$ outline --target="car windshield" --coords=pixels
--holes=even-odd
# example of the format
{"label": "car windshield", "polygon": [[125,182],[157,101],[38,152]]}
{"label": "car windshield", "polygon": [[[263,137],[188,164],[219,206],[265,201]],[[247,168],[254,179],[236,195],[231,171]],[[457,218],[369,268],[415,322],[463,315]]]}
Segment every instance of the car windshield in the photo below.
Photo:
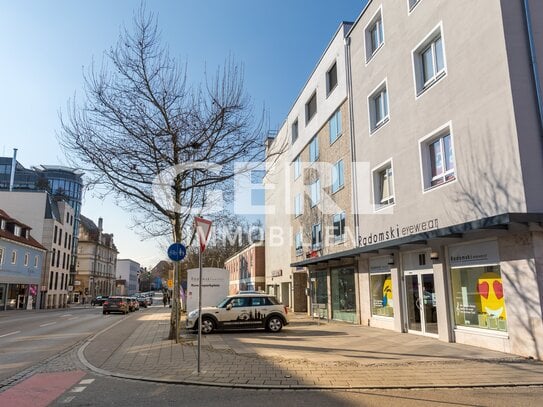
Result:
{"label": "car windshield", "polygon": [[231,299],[227,297],[227,298],[224,299],[220,301],[218,305],[216,306],[219,308],[223,308],[227,305],[225,304]]}

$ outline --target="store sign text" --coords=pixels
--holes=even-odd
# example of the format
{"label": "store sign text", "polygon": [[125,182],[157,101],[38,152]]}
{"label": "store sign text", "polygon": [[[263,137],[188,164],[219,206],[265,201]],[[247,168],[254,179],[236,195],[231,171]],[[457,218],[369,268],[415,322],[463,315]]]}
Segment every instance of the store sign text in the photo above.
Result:
{"label": "store sign text", "polygon": [[361,246],[365,246],[403,237],[426,231],[438,229],[438,218],[429,220],[412,225],[400,227],[400,225],[392,226],[385,231],[377,233],[370,234],[360,239]]}

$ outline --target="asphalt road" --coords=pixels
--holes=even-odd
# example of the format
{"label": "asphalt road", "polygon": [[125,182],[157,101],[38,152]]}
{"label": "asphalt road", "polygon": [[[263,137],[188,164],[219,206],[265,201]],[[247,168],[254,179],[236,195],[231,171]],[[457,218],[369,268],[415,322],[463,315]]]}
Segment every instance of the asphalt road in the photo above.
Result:
{"label": "asphalt road", "polygon": [[69,348],[90,335],[95,333],[112,324],[124,316],[118,315],[102,315],[101,307],[82,309],[70,309],[39,311],[16,311],[0,314],[0,382],[29,367],[37,364]]}

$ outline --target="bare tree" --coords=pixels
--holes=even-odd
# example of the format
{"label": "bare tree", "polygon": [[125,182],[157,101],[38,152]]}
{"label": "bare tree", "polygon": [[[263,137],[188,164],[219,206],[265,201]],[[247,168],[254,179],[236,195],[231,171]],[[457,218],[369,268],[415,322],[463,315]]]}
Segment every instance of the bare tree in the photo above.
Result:
{"label": "bare tree", "polygon": [[[162,45],[156,18],[142,7],[134,14],[133,29],[123,29],[116,45],[106,52],[102,64],[98,67],[93,63],[84,75],[84,95],[82,99],[69,99],[66,113],[60,114],[61,128],[58,138],[70,162],[86,171],[88,185],[99,186],[100,195],[112,195],[134,215],[139,217],[138,230],[148,236],[170,236],[174,242],[187,242],[190,238],[188,231],[192,226],[192,213],[205,212],[208,189],[222,189],[228,201],[235,161],[255,161],[262,158],[264,146],[262,134],[263,120],[254,116],[251,102],[243,87],[243,69],[230,58],[211,78],[207,74],[203,85],[189,85],[186,64],[181,64],[171,57],[166,46]],[[160,179],[169,198],[184,208],[174,207],[163,197],[157,197],[152,182],[173,167],[177,168],[168,179]],[[173,316],[170,339],[175,336]],[[216,164],[212,169],[207,166],[208,161]]]}

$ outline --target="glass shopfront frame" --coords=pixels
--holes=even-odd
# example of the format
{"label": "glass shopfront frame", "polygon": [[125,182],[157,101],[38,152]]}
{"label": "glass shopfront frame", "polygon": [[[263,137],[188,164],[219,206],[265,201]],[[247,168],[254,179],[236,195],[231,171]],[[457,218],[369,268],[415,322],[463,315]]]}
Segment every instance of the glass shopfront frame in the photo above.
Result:
{"label": "glass shopfront frame", "polygon": [[456,327],[464,327],[480,329],[488,331],[507,332],[506,297],[502,282],[502,274],[499,262],[498,246],[496,241],[486,241],[449,247],[450,267],[450,274],[454,320]]}
{"label": "glass shopfront frame", "polygon": [[394,318],[394,303],[392,291],[392,275],[389,263],[391,262],[391,256],[384,256],[370,259],[369,263],[370,281],[370,288],[371,312],[372,316]]}
{"label": "glass shopfront frame", "polygon": [[317,271],[315,272],[311,272],[310,278],[311,282],[311,301],[313,309],[314,315],[323,318],[328,319],[328,275],[327,271]]}
{"label": "glass shopfront frame", "polygon": [[356,319],[356,298],[355,277],[354,268],[350,267],[351,268],[339,268],[331,270],[331,303],[332,319],[354,323]]}

